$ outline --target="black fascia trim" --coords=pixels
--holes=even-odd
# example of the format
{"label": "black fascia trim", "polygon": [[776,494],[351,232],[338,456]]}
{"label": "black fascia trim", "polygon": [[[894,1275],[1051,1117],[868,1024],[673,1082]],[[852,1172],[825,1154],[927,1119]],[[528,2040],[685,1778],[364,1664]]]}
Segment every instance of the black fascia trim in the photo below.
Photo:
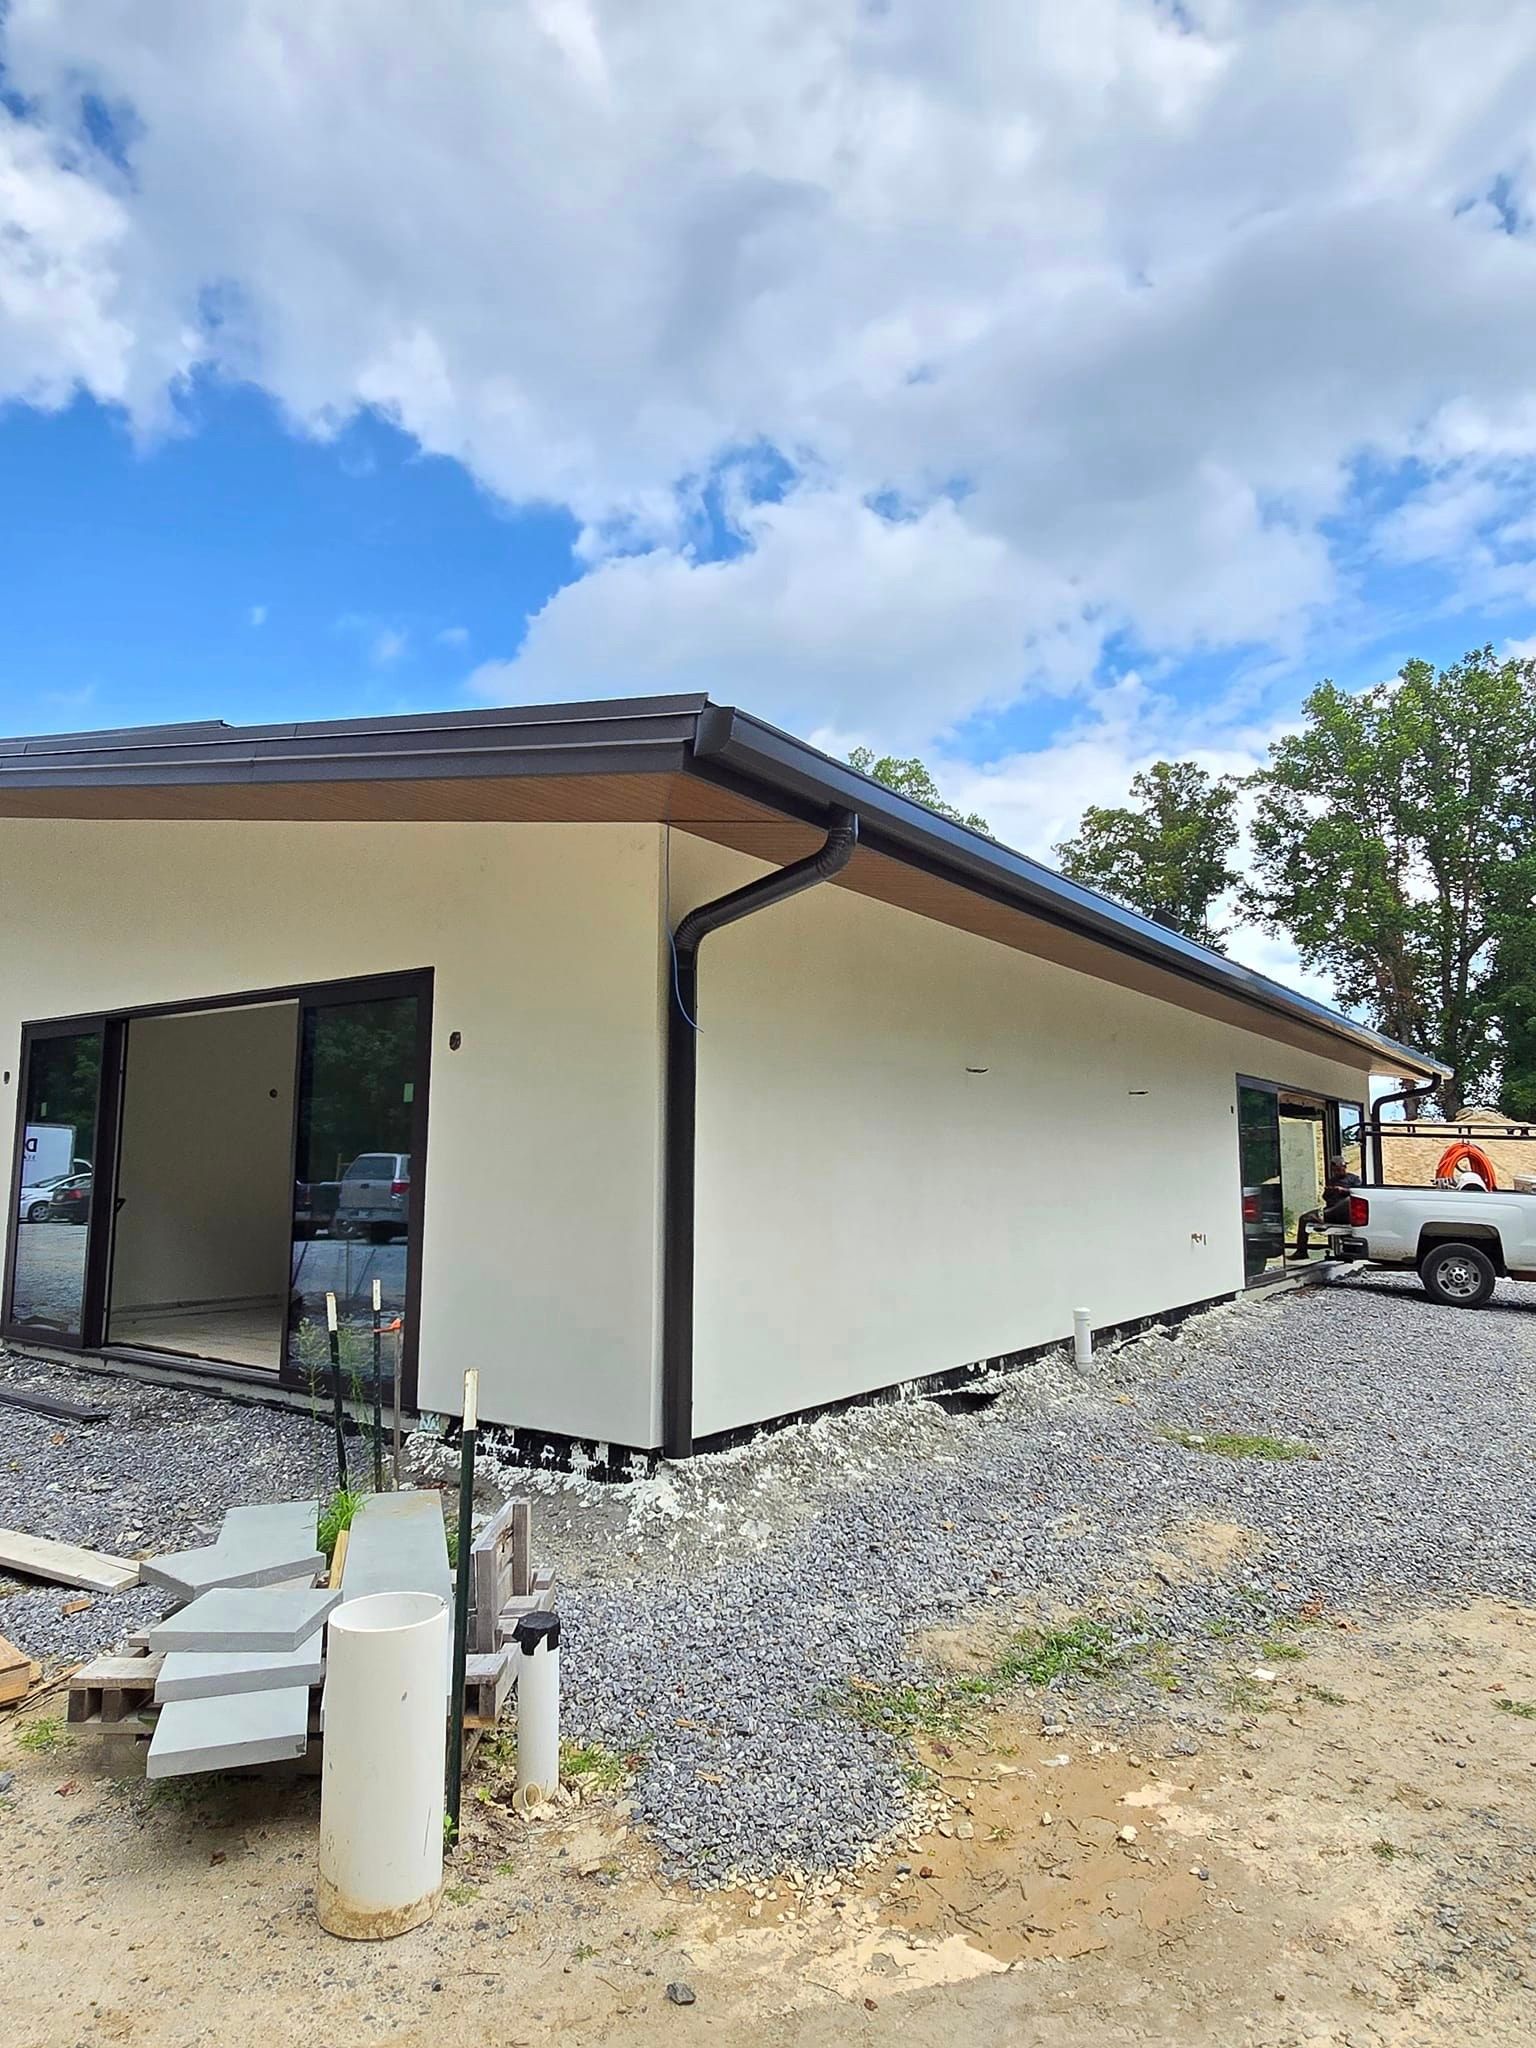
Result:
{"label": "black fascia trim", "polygon": [[315,726],[237,728],[198,726],[0,743],[0,791],[7,787],[62,787],[385,779],[667,771],[681,768],[694,738],[697,699],[643,701],[640,707],[587,707],[599,715],[583,716],[564,707]]}
{"label": "black fascia trim", "polygon": [[1295,1020],[1418,1073],[1445,1074],[1440,1063],[1175,933],[1168,932],[977,832],[949,821],[771,726],[733,708],[713,706],[700,720],[691,771],[732,784],[803,817],[825,816],[829,802],[858,810],[864,845],[964,887],[1229,996]]}

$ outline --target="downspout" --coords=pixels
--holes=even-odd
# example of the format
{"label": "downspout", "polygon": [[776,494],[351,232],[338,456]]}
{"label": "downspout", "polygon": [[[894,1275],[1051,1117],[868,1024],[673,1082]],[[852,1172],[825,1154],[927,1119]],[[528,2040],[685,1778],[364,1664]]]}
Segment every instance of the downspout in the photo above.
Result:
{"label": "downspout", "polygon": [[1414,1106],[1432,1092],[1433,1084],[1427,1080],[1416,1084],[1410,1083],[1400,1091],[1381,1097],[1373,1104],[1367,1126],[1371,1136],[1375,1159],[1375,1184],[1386,1185],[1382,1120],[1381,1112],[1385,1107],[1402,1104],[1407,1108],[1409,1120],[1414,1116]]}
{"label": "downspout", "polygon": [[836,812],[823,845],[813,854],[689,911],[671,934],[673,981],[668,1009],[663,1187],[662,1367],[663,1451],[668,1458],[690,1457],[693,1449],[693,1326],[696,1146],[698,952],[707,934],[829,880],[849,864],[858,841],[858,817],[851,811]]}

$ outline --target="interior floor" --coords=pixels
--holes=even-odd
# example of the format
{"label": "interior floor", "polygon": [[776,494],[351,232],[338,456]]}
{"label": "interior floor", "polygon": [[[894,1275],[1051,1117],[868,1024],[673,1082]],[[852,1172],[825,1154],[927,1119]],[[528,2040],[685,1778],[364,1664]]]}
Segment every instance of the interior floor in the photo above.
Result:
{"label": "interior floor", "polygon": [[116,1312],[112,1318],[111,1343],[142,1347],[277,1372],[283,1343],[285,1302],[279,1297],[266,1302],[228,1307],[198,1305],[175,1309]]}

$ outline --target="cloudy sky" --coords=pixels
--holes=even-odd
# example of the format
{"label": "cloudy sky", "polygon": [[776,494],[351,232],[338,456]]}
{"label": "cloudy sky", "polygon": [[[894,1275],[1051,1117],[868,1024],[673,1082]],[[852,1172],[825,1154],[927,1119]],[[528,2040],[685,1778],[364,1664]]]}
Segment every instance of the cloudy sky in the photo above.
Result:
{"label": "cloudy sky", "polygon": [[0,729],[31,730],[210,715],[242,720],[703,687],[842,751],[857,740],[926,755],[949,793],[1037,852],[1159,752],[1249,766],[1319,674],[1364,684],[1402,661],[1536,632],[1536,167],[1536,11],[1510,0],[862,0],[155,0],[12,0],[0,13]]}

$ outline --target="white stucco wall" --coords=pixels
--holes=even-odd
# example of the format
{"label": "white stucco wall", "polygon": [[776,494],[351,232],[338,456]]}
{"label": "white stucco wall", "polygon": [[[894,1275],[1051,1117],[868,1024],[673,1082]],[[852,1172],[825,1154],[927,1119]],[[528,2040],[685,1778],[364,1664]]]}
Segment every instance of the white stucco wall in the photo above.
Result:
{"label": "white stucco wall", "polygon": [[[702,1435],[1063,1337],[1079,1304],[1103,1326],[1229,1292],[1243,1286],[1235,1098],[1238,1071],[1363,1100],[1362,1069],[1313,1056],[842,890],[824,886],[707,938],[700,958],[695,1430]],[[763,870],[758,863],[676,831],[669,847],[671,917]]]}
{"label": "white stucco wall", "polygon": [[420,1402],[456,1412],[463,1368],[479,1366],[483,1415],[557,1433],[655,1442],[659,1399],[655,1368],[661,973],[658,952],[661,833],[653,826],[71,822],[0,820],[0,1065],[11,1077],[0,1096],[0,1182],[8,1186],[22,1021],[431,966],[436,973],[420,1354]]}

